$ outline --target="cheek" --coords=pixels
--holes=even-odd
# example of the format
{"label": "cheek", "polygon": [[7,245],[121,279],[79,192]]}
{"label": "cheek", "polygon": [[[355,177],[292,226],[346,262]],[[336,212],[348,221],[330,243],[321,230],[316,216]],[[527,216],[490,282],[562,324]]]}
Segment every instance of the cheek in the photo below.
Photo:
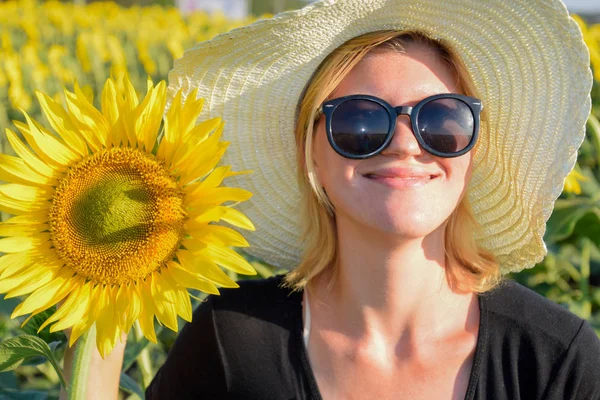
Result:
{"label": "cheek", "polygon": [[454,190],[465,190],[471,178],[472,172],[472,160],[473,158],[472,153],[468,153],[462,156],[454,158],[443,159],[440,163],[446,174],[446,178],[448,182]]}
{"label": "cheek", "polygon": [[457,173],[456,175],[457,185],[462,188],[462,194],[464,195],[471,179],[473,166],[473,161],[472,152],[458,158]]}
{"label": "cheek", "polygon": [[332,201],[337,197],[337,192],[344,192],[347,190],[354,173],[356,161],[347,159],[340,156],[335,152],[328,142],[324,129],[316,131],[313,141],[313,156],[316,176],[320,184],[325,190]]}

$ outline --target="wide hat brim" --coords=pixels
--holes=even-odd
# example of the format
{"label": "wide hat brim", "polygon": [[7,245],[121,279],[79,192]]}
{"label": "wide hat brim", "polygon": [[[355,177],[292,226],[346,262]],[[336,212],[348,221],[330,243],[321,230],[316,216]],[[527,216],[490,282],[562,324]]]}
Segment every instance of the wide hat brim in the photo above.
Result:
{"label": "wide hat brim", "polygon": [[530,267],[542,260],[547,251],[542,237],[554,203],[562,190],[565,178],[576,162],[577,150],[585,136],[585,123],[591,108],[590,92],[592,81],[588,52],[578,26],[569,16],[563,2],[556,0],[327,0],[311,4],[300,10],[280,14],[271,19],[259,21],[198,44],[177,61],[169,75],[169,103],[180,88],[185,96],[195,89],[206,100],[202,118],[221,116],[225,122],[223,139],[232,142],[222,161],[236,170],[254,170],[252,174],[230,179],[229,185],[243,187],[255,193],[252,199],[238,206],[257,226],[257,231],[245,234],[251,245],[247,251],[273,265],[289,269],[298,265],[302,252],[299,195],[297,183],[294,130],[297,105],[310,78],[327,55],[348,40],[365,33],[382,30],[414,30],[445,43],[455,50],[469,71],[489,117],[489,128],[481,132],[468,193],[476,218],[484,229],[477,242],[496,256],[504,273]]}

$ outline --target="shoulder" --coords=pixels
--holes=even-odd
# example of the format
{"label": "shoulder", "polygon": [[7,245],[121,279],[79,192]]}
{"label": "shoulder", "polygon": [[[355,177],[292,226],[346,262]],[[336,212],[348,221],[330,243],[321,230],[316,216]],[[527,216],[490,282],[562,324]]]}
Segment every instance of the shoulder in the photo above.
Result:
{"label": "shoulder", "polygon": [[294,293],[282,287],[282,276],[272,278],[240,281],[238,289],[220,289],[220,295],[211,295],[196,308],[191,322],[186,324],[177,337],[166,360],[147,391],[147,398],[290,398],[294,396],[281,397],[272,393],[281,393],[280,382],[291,382],[289,387],[293,387],[293,372],[288,368],[278,368],[282,365],[290,365],[288,350],[290,339],[294,337],[299,317],[301,323],[301,293]]}
{"label": "shoulder", "polygon": [[239,287],[231,289],[220,289],[220,295],[210,295],[205,303],[199,306],[193,317],[192,324],[203,324],[209,321],[220,343],[224,346],[241,346],[245,344],[251,345],[256,340],[263,342],[268,338],[274,341],[284,340],[295,328],[301,315],[301,305],[302,293],[294,292],[282,286],[283,276],[276,276],[265,279],[255,279],[239,281]]}
{"label": "shoulder", "polygon": [[488,395],[501,391],[521,394],[523,398],[576,399],[600,399],[600,341],[589,323],[575,315],[565,308],[547,299],[533,291],[513,281],[506,281],[495,289],[482,295],[480,300],[483,332],[484,338],[485,354],[482,359],[486,373],[481,389]]}
{"label": "shoulder", "polygon": [[282,286],[283,276],[275,276],[264,279],[255,279],[239,281],[239,287],[230,289],[220,289],[220,295],[212,295],[208,297],[209,306],[212,310],[214,317],[222,321],[232,319],[239,323],[246,321],[241,314],[251,319],[269,320],[283,317],[301,306],[301,293],[292,291]]}
{"label": "shoulder", "polygon": [[220,295],[211,295],[212,300],[215,308],[223,309],[224,308],[239,307],[250,310],[254,308],[281,302],[295,302],[300,293],[293,293],[290,289],[283,287],[283,275],[278,275],[269,278],[259,279],[250,279],[238,281],[239,288],[230,288],[220,289]]}
{"label": "shoulder", "polygon": [[582,326],[583,320],[565,308],[551,301],[530,289],[512,280],[506,280],[499,286],[491,291],[484,294],[486,310],[491,321],[499,325],[503,325],[506,329],[517,330],[521,332],[541,335],[555,344],[566,348]]}

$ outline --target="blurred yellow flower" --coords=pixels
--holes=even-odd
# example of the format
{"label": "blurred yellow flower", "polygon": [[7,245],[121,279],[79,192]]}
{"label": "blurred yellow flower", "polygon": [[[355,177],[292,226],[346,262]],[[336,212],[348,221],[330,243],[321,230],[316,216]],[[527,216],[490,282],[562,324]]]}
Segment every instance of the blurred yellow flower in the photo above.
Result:
{"label": "blurred yellow flower", "polygon": [[587,178],[578,171],[578,166],[570,172],[565,181],[564,186],[564,192],[569,193],[577,194],[577,195],[581,194],[581,189],[580,182],[588,181]]}
{"label": "blurred yellow flower", "polygon": [[594,74],[594,78],[600,82],[600,25],[597,24],[590,27],[588,27],[584,20],[577,15],[573,15],[573,17],[579,26],[582,31],[583,37],[586,44],[590,52],[590,58]]}

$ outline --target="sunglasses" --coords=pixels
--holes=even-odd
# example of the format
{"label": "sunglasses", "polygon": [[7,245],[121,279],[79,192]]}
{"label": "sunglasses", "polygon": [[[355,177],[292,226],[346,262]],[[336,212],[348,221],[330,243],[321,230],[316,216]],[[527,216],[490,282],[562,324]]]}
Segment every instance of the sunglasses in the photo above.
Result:
{"label": "sunglasses", "polygon": [[330,145],[341,156],[352,159],[364,159],[381,153],[391,142],[395,130],[396,120],[399,115],[409,116],[414,134],[421,148],[435,156],[448,158],[463,155],[472,149],[476,142],[480,123],[480,114],[483,108],[481,101],[475,98],[463,95],[449,93],[435,95],[425,98],[413,107],[405,106],[394,107],[382,99],[368,95],[351,95],[324,102],[320,110],[326,116],[326,132]]}

